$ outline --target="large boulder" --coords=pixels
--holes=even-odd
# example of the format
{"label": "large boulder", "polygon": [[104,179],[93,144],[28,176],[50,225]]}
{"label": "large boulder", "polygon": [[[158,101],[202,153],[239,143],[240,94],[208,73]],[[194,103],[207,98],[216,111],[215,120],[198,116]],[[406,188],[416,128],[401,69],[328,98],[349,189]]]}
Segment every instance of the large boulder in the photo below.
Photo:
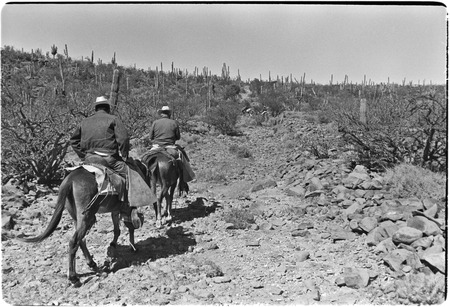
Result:
{"label": "large boulder", "polygon": [[377,219],[374,217],[364,217],[359,223],[359,227],[365,232],[367,233],[377,227],[378,223]]}
{"label": "large boulder", "polygon": [[445,274],[446,259],[445,258],[445,252],[442,252],[438,253],[426,253],[421,257],[421,261],[422,260],[432,267],[438,270],[442,273]]}
{"label": "large boulder", "polygon": [[427,236],[437,235],[442,233],[442,232],[438,225],[434,222],[423,216],[415,216],[407,220],[407,226],[410,227],[417,229],[424,233]]}
{"label": "large boulder", "polygon": [[268,179],[266,179],[258,181],[251,187],[250,192],[255,192],[269,188],[274,187],[278,186],[277,185],[276,181],[270,178]]}
{"label": "large boulder", "polygon": [[402,227],[400,228],[393,234],[392,239],[394,243],[401,243],[410,244],[419,239],[423,236],[423,232],[415,228],[410,227],[406,226],[407,227]]}

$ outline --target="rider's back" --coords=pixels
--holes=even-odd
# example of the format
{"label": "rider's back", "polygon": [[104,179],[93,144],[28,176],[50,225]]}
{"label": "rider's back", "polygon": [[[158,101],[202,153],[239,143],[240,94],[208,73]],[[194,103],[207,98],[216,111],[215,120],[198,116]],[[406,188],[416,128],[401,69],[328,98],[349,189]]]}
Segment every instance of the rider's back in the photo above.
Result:
{"label": "rider's back", "polygon": [[151,134],[151,138],[153,141],[153,143],[162,146],[175,144],[175,141],[180,139],[180,135],[178,123],[174,120],[169,118],[161,118],[154,121],[152,125]]}
{"label": "rider's back", "polygon": [[90,154],[95,151],[112,155],[119,152],[119,148],[120,144],[124,143],[127,136],[126,131],[120,131],[123,129],[117,123],[117,117],[108,113],[99,111],[82,121],[81,126],[82,135],[81,138],[81,149]]}

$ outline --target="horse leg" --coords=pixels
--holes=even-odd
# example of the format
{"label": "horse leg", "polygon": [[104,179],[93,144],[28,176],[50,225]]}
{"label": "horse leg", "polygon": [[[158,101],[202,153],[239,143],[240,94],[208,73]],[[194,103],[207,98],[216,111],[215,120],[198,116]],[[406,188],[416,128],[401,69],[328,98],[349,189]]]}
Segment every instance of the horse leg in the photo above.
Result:
{"label": "horse leg", "polygon": [[71,283],[76,287],[80,287],[82,285],[79,278],[76,273],[76,260],[75,256],[79,246],[84,244],[82,242],[87,233],[92,226],[95,222],[95,214],[92,216],[88,216],[89,213],[83,216],[81,212],[77,220],[77,228],[74,234],[69,242],[69,267],[68,278]]}
{"label": "horse leg", "polygon": [[116,248],[118,239],[120,235],[121,231],[119,226],[120,214],[118,211],[113,211],[115,212],[111,212],[111,215],[113,223],[113,231],[114,235],[113,240],[110,244],[111,247]]}
{"label": "horse leg", "polygon": [[99,270],[97,265],[92,256],[89,252],[86,245],[86,241],[84,237],[80,242],[80,247],[83,253],[88,265],[92,270],[96,272]]}
{"label": "horse leg", "polygon": [[[157,228],[161,228],[162,224],[161,219],[161,206],[160,197],[161,199],[160,195],[157,199],[157,202],[153,203],[154,208],[156,217],[156,226]],[[152,175],[151,180],[151,185],[154,195],[156,195],[156,194],[157,175],[155,171]]]}
{"label": "horse leg", "polygon": [[134,234],[135,228],[132,223],[128,222],[124,222],[125,226],[128,228],[129,232],[129,241],[131,248],[134,252],[137,252],[138,250],[136,246],[135,245],[135,239]]}
{"label": "horse leg", "polygon": [[171,212],[172,208],[173,198],[176,186],[176,184],[175,184],[170,187],[169,191],[166,196],[167,217],[166,220],[167,222],[171,222],[172,221],[172,217]]}
{"label": "horse leg", "polygon": [[164,199],[165,201],[165,205],[163,209],[161,210],[162,222],[164,224],[168,223],[167,222],[168,206],[168,188],[166,183],[164,182],[163,181],[160,194],[158,198],[158,204],[161,209],[163,202]]}

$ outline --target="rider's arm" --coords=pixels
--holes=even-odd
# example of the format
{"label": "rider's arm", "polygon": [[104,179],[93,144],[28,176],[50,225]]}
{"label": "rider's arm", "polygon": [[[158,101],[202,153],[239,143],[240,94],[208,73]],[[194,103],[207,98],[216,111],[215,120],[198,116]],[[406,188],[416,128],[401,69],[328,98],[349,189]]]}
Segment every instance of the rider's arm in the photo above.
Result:
{"label": "rider's arm", "polygon": [[153,122],[151,126],[149,134],[150,140],[154,140],[155,136],[155,132],[154,128],[155,126],[155,122]]}
{"label": "rider's arm", "polygon": [[180,140],[181,137],[180,130],[179,126],[177,122],[174,123],[176,123],[175,132],[175,140]]}
{"label": "rider's arm", "polygon": [[116,140],[119,146],[119,152],[123,159],[127,160],[129,152],[130,145],[129,140],[129,136],[126,128],[122,122],[118,119],[116,119],[115,122],[115,132]]}
{"label": "rider's arm", "polygon": [[82,160],[84,159],[86,154],[81,150],[81,126],[78,126],[70,139],[70,144],[73,149],[80,159]]}

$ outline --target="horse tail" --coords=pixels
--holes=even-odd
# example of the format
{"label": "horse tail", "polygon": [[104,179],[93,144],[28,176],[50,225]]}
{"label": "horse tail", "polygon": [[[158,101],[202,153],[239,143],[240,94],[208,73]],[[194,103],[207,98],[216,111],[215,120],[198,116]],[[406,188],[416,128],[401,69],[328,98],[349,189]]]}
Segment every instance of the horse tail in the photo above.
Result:
{"label": "horse tail", "polygon": [[65,206],[66,200],[72,190],[72,186],[68,180],[64,180],[66,181],[61,184],[59,195],[58,195],[56,207],[52,217],[47,227],[43,233],[38,236],[34,237],[17,238],[21,241],[29,243],[37,243],[42,241],[51,235],[56,229],[61,219]]}

